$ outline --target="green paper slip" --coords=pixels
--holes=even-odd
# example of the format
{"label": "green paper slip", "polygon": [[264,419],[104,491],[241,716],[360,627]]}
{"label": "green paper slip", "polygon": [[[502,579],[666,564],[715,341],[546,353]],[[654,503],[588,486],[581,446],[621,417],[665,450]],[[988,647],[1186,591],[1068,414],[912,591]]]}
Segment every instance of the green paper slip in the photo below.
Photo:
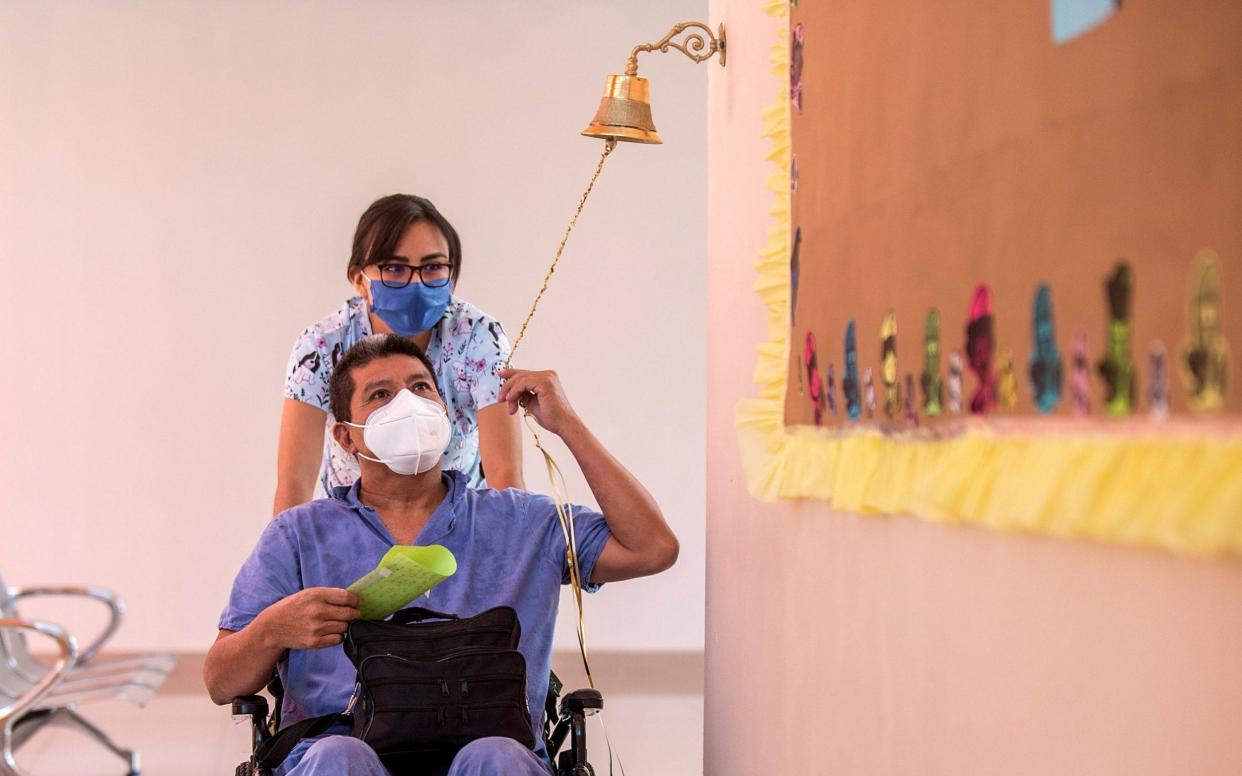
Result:
{"label": "green paper slip", "polygon": [[440,545],[424,546],[394,546],[382,558],[376,568],[353,583],[347,589],[361,598],[360,619],[382,620],[399,610],[446,578],[453,575],[457,568],[456,560],[448,549]]}

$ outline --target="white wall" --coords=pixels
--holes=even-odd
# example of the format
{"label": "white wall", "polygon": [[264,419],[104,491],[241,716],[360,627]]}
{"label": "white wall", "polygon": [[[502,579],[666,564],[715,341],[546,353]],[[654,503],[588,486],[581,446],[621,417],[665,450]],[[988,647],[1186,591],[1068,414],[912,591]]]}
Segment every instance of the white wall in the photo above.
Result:
{"label": "white wall", "polygon": [[[0,304],[4,312],[0,380],[6,436],[0,468],[0,570],[10,584],[95,583],[122,592],[132,610],[118,647],[198,650],[209,644],[233,575],[270,515],[282,377],[289,348],[301,328],[339,306],[348,292],[343,271],[356,218],[372,199],[398,190],[432,197],[463,234],[466,261],[459,292],[516,330],[602,146],[577,134],[593,114],[606,73],[617,72],[634,43],[656,39],[676,21],[705,16],[704,0],[479,2],[9,3],[0,4]],[[706,70],[675,55],[644,58],[664,147],[622,146],[610,160],[519,356],[520,366],[557,368],[579,410],[656,495],[682,540],[681,562],[663,577],[610,587],[588,603],[588,634],[595,649],[701,649],[703,621]],[[547,490],[540,462],[528,442],[527,480],[534,489]],[[572,644],[567,597],[559,644]],[[590,495],[575,471],[571,491],[582,502]]]}

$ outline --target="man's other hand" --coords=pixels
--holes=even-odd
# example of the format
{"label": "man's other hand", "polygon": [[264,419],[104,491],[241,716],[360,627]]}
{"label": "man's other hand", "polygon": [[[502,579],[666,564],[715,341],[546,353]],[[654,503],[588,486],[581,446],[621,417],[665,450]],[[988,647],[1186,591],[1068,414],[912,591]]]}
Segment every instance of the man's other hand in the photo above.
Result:
{"label": "man's other hand", "polygon": [[331,647],[341,644],[349,623],[359,617],[359,597],[345,589],[320,587],[306,589],[286,597],[264,610],[253,624],[259,626],[263,641],[266,645],[277,648],[310,650]]}
{"label": "man's other hand", "polygon": [[510,369],[501,369],[497,374],[504,380],[498,396],[499,400],[506,403],[510,414],[514,414],[523,407],[534,416],[540,426],[553,433],[563,437],[573,424],[581,424],[580,420],[570,404],[554,371],[534,371]]}

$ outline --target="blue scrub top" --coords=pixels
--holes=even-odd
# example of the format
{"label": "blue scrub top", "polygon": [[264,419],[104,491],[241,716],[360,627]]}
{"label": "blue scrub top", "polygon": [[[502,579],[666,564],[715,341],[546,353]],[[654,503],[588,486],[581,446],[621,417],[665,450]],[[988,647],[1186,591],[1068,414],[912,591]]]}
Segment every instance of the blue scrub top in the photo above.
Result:
{"label": "blue scrub top", "polygon": [[[546,759],[539,722],[551,668],[551,650],[561,584],[569,584],[564,538],[551,497],[514,489],[500,490],[468,488],[466,476],[451,470],[441,474],[449,491],[413,543],[417,545],[441,544],[457,558],[458,571],[412,604],[466,617],[503,604],[515,608],[522,627],[519,649],[526,659],[528,696],[537,754]],[[310,586],[345,588],[372,569],[395,542],[375,511],[359,501],[359,483],[334,489],[332,496],[288,509],[272,520],[236,577],[218,628],[239,632],[269,605]],[[286,693],[282,713],[284,727],[306,718],[344,711],[356,680],[356,671],[340,646],[319,650],[292,650],[278,668]],[[599,556],[611,535],[602,515],[583,507],[574,507],[574,521],[582,578],[589,579]],[[584,589],[594,593],[600,585],[587,585]]]}

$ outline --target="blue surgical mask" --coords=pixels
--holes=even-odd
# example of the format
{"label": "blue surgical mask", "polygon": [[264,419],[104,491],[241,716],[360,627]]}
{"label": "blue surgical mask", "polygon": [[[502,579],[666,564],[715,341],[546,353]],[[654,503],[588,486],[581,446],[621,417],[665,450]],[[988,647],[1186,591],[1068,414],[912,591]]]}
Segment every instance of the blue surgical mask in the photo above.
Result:
{"label": "blue surgical mask", "polygon": [[371,310],[396,333],[403,336],[412,336],[428,330],[439,321],[451,300],[451,283],[434,289],[414,280],[402,288],[391,288],[378,281],[368,278],[372,295]]}

